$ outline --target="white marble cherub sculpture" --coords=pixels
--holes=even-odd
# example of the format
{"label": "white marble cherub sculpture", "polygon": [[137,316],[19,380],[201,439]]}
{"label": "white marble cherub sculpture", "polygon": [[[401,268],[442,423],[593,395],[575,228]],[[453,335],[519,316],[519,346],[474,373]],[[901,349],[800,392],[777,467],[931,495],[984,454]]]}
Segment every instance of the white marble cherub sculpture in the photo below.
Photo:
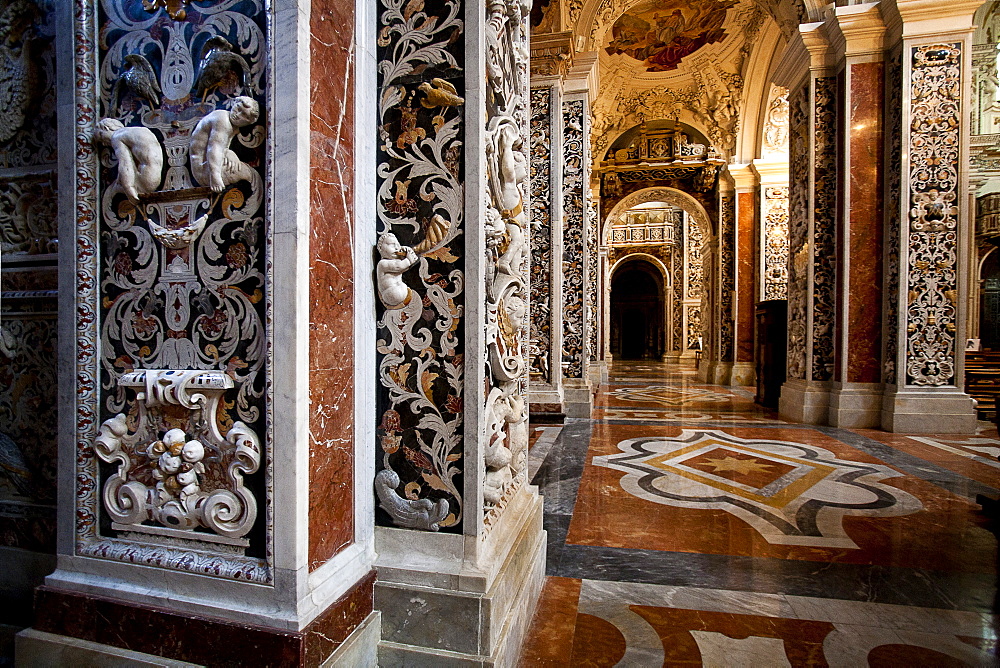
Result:
{"label": "white marble cherub sculpture", "polygon": [[229,147],[233,139],[242,127],[255,123],[259,116],[259,107],[257,101],[245,96],[240,96],[233,99],[229,110],[219,109],[204,116],[194,128],[190,142],[189,155],[192,175],[199,185],[208,186],[215,192],[220,192],[227,186],[242,180],[251,180],[253,168],[243,163]]}
{"label": "white marble cherub sculpture", "polygon": [[140,195],[157,191],[162,178],[163,156],[162,148],[155,135],[150,129],[141,126],[125,127],[119,119],[105,118],[98,121],[94,134],[95,140],[111,147],[118,161],[118,173],[117,184],[131,202],[137,203]]}
{"label": "white marble cherub sculpture", "polygon": [[396,309],[405,306],[409,299],[411,290],[402,280],[402,274],[411,267],[418,262],[418,256],[412,248],[401,246],[395,235],[391,233],[384,233],[379,238],[376,247],[381,257],[376,268],[376,277],[379,296],[384,305],[388,309]]}
{"label": "white marble cherub sculpture", "polygon": [[200,491],[200,474],[204,474],[205,468],[203,461],[205,454],[204,446],[197,440],[189,440],[184,445],[181,451],[182,462],[177,477],[178,483],[181,487],[180,492],[180,498],[182,502],[191,497],[197,496]]}
{"label": "white marble cherub sculpture", "polygon": [[173,498],[181,487],[177,475],[182,466],[182,454],[185,443],[185,434],[182,429],[175,428],[167,431],[162,438],[151,445],[147,455],[156,460],[152,474],[157,481],[156,488],[158,496],[162,499]]}

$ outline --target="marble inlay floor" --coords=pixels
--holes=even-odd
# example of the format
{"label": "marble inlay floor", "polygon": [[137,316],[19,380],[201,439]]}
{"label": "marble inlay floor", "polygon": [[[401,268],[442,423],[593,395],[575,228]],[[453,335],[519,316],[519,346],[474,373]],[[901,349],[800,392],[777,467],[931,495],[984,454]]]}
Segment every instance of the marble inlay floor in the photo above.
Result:
{"label": "marble inlay floor", "polygon": [[548,549],[547,582],[524,648],[521,666],[997,666],[997,527],[981,514],[975,495],[1000,496],[1000,437],[986,423],[976,436],[912,436],[791,424],[752,403],[752,389],[704,385],[689,367],[645,363],[615,365],[597,392],[593,419],[568,419],[564,426],[533,425],[528,471],[544,497]]}

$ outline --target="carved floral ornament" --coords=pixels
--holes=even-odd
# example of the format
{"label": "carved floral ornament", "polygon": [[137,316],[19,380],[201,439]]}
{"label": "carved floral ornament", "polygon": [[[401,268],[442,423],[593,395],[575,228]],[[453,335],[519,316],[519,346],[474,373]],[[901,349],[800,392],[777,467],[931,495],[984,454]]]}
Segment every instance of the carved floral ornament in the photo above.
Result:
{"label": "carved floral ornament", "polygon": [[617,203],[606,218],[601,239],[602,245],[608,245],[612,222],[619,220],[624,213],[640,204],[651,202],[663,202],[686,212],[700,229],[700,233],[706,238],[711,238],[711,226],[708,216],[701,204],[691,196],[681,191],[671,188],[649,188],[637,191],[626,196]]}

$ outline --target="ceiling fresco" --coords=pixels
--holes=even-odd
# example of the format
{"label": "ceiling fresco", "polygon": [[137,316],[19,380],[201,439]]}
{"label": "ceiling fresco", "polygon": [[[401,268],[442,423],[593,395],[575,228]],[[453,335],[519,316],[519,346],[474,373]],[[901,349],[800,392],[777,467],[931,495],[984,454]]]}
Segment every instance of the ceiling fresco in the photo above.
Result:
{"label": "ceiling fresco", "polygon": [[706,45],[723,41],[728,36],[724,26],[728,10],[738,4],[738,0],[649,0],[634,7],[617,19],[609,33],[610,38],[605,48],[609,55],[623,54],[641,62],[648,72],[662,72],[675,70],[684,58]]}

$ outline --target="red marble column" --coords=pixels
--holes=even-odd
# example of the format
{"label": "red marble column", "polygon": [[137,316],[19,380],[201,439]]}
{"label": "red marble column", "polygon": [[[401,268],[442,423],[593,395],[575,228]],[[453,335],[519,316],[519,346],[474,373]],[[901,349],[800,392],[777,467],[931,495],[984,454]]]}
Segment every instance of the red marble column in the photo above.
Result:
{"label": "red marble column", "polygon": [[832,425],[846,427],[874,427],[880,425],[882,391],[881,380],[883,285],[884,63],[881,49],[884,26],[877,8],[841,8],[835,17],[845,39],[842,69],[838,75],[839,99],[837,209],[837,280],[834,383],[831,395],[829,419]]}
{"label": "red marble column", "polygon": [[739,365],[754,365],[754,317],[755,291],[754,281],[755,251],[754,242],[757,219],[756,195],[753,191],[737,192],[737,215],[736,238],[737,251],[736,268],[736,340],[735,363],[732,384],[751,385],[754,380],[751,366],[749,376],[738,371]]}
{"label": "red marble column", "polygon": [[314,570],[351,543],[354,537],[354,427],[353,248],[354,147],[353,62],[351,55],[355,7],[352,3],[321,0],[312,4],[311,92],[310,246],[310,351],[309,360],[310,392],[309,569]]}

